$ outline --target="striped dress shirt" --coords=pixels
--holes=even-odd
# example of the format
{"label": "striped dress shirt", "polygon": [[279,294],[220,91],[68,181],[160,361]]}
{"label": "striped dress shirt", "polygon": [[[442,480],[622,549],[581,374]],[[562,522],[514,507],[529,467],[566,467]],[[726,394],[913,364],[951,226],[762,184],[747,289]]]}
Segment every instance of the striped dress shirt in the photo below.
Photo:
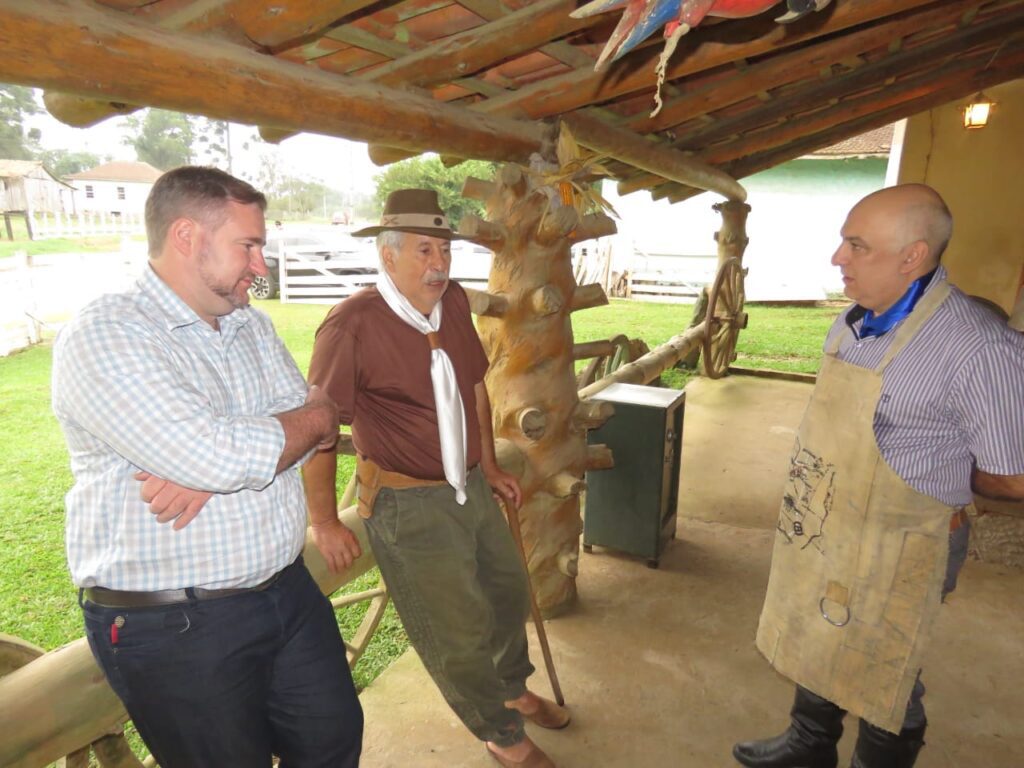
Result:
{"label": "striped dress shirt", "polygon": [[[265,314],[247,306],[219,319],[219,332],[203,321],[149,268],[130,292],[102,297],[86,307],[56,338],[53,357],[52,404],[67,441],[75,484],[66,497],[66,550],[74,584],[143,592],[199,586],[210,589],[255,586],[295,560],[303,546],[306,523],[305,497],[297,467],[275,474],[285,442],[284,428],[273,415],[303,405],[307,390],[303,377]],[[216,493],[194,520],[180,531],[158,522],[140,497],[140,482],[132,477],[139,469],[188,487]]]}
{"label": "striped dress shirt", "polygon": [[[880,452],[892,469],[914,489],[956,508],[972,502],[970,478],[973,465],[986,472],[999,475],[1024,474],[1024,336],[1011,330],[1002,319],[952,286],[952,293],[883,372],[882,392],[874,418],[874,430]],[[862,367],[878,367],[900,324],[881,336],[858,339],[862,319],[847,322],[853,306],[842,313],[829,332],[824,349],[830,349],[834,340],[839,338],[838,359]],[[947,277],[941,266],[927,288],[925,295]]]}

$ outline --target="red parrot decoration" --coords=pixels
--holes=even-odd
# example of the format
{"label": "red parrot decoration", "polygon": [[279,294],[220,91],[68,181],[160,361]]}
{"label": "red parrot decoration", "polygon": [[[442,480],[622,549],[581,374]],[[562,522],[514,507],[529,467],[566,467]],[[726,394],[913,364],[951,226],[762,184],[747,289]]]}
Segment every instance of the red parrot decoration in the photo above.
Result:
{"label": "red parrot decoration", "polygon": [[[666,38],[676,39],[697,25],[707,16],[736,19],[759,15],[780,2],[780,0],[593,0],[570,14],[574,19],[587,17],[622,7],[622,17],[602,51],[594,69],[599,70],[607,62],[616,60],[632,49],[664,25]],[[781,23],[790,23],[813,11],[823,10],[832,0],[786,0],[787,13],[775,19]]]}

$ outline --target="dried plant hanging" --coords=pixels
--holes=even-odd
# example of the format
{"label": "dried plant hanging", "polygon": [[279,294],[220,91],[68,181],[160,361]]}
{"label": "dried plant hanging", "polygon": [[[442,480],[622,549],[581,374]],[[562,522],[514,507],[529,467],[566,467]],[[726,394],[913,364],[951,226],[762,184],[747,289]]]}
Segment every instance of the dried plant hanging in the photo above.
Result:
{"label": "dried plant hanging", "polygon": [[594,183],[596,179],[613,175],[601,162],[606,158],[580,147],[568,126],[563,122],[560,126],[556,149],[558,167],[529,171],[536,177],[538,185],[554,190],[555,195],[550,196],[539,225],[543,225],[546,215],[552,207],[552,198],[558,197],[554,207],[570,204],[581,218],[591,212],[607,212],[619,218],[614,208],[600,193],[599,189]]}

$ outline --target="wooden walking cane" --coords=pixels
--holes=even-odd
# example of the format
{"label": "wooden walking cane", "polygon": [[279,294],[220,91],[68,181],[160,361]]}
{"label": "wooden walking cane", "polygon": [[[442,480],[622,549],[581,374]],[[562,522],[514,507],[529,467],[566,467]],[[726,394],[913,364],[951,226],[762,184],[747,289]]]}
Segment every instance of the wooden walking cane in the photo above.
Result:
{"label": "wooden walking cane", "polygon": [[565,702],[556,673],[542,618],[537,604],[529,574],[528,566],[517,507],[507,499],[503,499],[509,527],[522,559],[526,572],[532,615],[541,647],[547,673],[557,704],[564,707]]}

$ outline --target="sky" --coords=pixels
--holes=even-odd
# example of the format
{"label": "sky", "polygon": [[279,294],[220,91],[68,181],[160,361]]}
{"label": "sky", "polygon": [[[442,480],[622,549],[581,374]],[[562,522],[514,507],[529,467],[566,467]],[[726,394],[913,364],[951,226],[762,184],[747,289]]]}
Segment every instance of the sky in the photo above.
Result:
{"label": "sky", "polygon": [[[372,193],[375,188],[373,176],[383,170],[373,165],[368,156],[366,144],[332,137],[303,133],[285,140],[278,145],[250,141],[248,150],[243,146],[255,133],[255,128],[231,123],[232,172],[255,180],[260,164],[260,153],[276,154],[283,174],[311,181],[319,181],[337,190]],[[28,125],[39,128],[43,134],[40,143],[44,149],[67,149],[73,151],[87,151],[102,157],[109,155],[115,160],[133,161],[137,159],[133,148],[123,144],[126,127],[125,117],[114,117],[90,128],[74,128],[59,122],[43,110],[40,114],[27,118]]]}

